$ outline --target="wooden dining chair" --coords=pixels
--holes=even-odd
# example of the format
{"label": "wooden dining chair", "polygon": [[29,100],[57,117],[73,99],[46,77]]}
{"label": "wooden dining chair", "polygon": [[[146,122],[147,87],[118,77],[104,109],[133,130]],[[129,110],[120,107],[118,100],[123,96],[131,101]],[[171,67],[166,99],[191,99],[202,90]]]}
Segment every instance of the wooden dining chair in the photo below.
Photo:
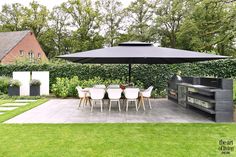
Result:
{"label": "wooden dining chair", "polygon": [[149,88],[141,92],[140,91],[139,97],[139,107],[138,107],[139,109],[141,104],[140,103],[141,102],[143,106],[144,111],[145,109],[145,104],[144,100],[147,99],[148,101],[148,103],[151,110],[152,108],[150,100],[151,94],[151,93],[154,87],[152,86],[149,87]]}
{"label": "wooden dining chair", "polygon": [[88,91],[83,90],[80,86],[77,86],[76,89],[78,93],[79,101],[80,99],[78,107],[79,109],[82,103],[83,107],[88,104],[87,103],[89,100],[89,95]]}

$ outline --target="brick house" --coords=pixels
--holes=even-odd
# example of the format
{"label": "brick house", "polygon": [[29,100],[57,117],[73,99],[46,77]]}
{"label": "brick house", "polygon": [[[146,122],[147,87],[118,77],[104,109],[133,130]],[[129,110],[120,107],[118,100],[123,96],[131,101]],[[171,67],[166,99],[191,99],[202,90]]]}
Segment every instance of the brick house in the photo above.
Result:
{"label": "brick house", "polygon": [[27,30],[27,31],[6,32],[0,32],[0,63],[3,64],[10,64],[18,62],[16,61],[20,61],[25,62],[23,61],[41,62],[48,61],[48,60],[45,54],[35,36],[31,31]]}

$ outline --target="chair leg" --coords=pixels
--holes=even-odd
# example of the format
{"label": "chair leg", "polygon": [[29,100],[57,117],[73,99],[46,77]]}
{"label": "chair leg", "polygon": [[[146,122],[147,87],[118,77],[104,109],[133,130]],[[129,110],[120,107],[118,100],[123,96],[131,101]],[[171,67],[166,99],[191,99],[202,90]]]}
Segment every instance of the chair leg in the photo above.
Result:
{"label": "chair leg", "polygon": [[83,99],[83,106],[84,108],[87,104],[87,98],[85,96]]}
{"label": "chair leg", "polygon": [[120,102],[120,100],[118,100],[118,101],[119,113],[121,111]]}
{"label": "chair leg", "polygon": [[100,100],[101,106],[101,112],[103,112],[103,102],[104,101]]}
{"label": "chair leg", "polygon": [[143,96],[142,95],[141,100],[143,107],[144,112],[145,110],[145,105]]}
{"label": "chair leg", "polygon": [[141,103],[141,97],[139,97],[138,100],[138,110],[141,106],[140,101]]}
{"label": "chair leg", "polygon": [[152,109],[151,103],[149,97],[148,100],[150,109]]}
{"label": "chair leg", "polygon": [[110,99],[109,107],[109,111],[111,111],[111,101]]}
{"label": "chair leg", "polygon": [[126,102],[126,112],[128,111],[128,107],[129,103],[128,105],[128,99]]}
{"label": "chair leg", "polygon": [[81,102],[80,106],[84,107],[84,104],[86,100],[87,99],[83,97]]}
{"label": "chair leg", "polygon": [[85,102],[83,106],[87,106],[87,98],[85,96]]}
{"label": "chair leg", "polygon": [[91,112],[93,112],[94,101],[92,99],[91,102]]}
{"label": "chair leg", "polygon": [[83,99],[82,100],[80,97],[79,102],[78,108],[80,108],[81,104],[81,103]]}
{"label": "chair leg", "polygon": [[145,112],[145,103],[143,99],[143,109]]}
{"label": "chair leg", "polygon": [[138,111],[137,100],[133,101],[135,102],[136,110],[137,111]]}
{"label": "chair leg", "polygon": [[91,105],[91,99],[89,97],[88,100],[91,108],[92,103]]}

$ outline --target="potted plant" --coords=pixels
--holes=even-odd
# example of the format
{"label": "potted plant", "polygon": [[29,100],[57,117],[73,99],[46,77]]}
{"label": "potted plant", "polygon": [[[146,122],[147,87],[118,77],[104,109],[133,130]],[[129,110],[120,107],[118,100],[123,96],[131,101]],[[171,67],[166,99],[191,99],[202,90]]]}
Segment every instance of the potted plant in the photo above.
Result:
{"label": "potted plant", "polygon": [[20,88],[21,84],[20,81],[16,80],[12,79],[14,80],[10,80],[9,82],[8,91],[8,95],[11,96],[19,96],[20,94]]}
{"label": "potted plant", "polygon": [[39,80],[33,79],[32,81],[31,79],[30,86],[30,96],[40,96],[40,90],[41,82]]}

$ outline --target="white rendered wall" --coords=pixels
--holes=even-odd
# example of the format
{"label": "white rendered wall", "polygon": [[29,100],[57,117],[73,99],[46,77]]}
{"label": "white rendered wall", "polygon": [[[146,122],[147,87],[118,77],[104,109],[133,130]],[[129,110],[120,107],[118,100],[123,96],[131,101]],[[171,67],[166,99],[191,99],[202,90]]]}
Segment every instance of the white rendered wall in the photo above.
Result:
{"label": "white rendered wall", "polygon": [[13,79],[18,80],[21,82],[20,91],[20,96],[29,96],[30,80],[30,72],[13,72]]}
{"label": "white rendered wall", "polygon": [[32,74],[32,79],[35,79],[40,81],[41,82],[40,91],[40,95],[49,95],[49,72],[47,71],[33,71]]}

